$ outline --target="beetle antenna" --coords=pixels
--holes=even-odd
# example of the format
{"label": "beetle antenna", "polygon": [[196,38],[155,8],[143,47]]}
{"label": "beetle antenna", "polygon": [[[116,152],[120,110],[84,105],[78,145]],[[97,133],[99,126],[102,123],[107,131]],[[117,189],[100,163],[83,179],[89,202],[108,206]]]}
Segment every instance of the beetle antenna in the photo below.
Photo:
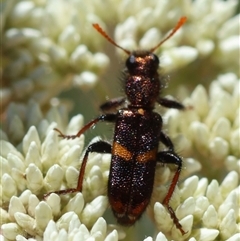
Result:
{"label": "beetle antenna", "polygon": [[169,34],[166,38],[165,38],[159,43],[154,47],[151,50],[150,48],[150,52],[153,52],[167,40],[175,34],[178,30],[179,29],[181,28],[186,21],[187,19],[187,17],[181,17],[177,24]]}
{"label": "beetle antenna", "polygon": [[104,37],[111,43],[115,46],[121,49],[126,53],[129,55],[132,53],[128,50],[126,49],[125,49],[117,44],[113,39],[109,37],[107,33],[98,25],[100,24],[92,24],[95,29]]}

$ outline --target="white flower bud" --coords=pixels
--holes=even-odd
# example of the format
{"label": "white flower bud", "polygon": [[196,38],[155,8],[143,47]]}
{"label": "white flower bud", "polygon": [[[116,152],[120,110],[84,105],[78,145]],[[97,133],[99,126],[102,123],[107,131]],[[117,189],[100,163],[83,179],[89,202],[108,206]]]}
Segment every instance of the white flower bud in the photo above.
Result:
{"label": "white flower bud", "polygon": [[24,136],[23,141],[23,148],[25,155],[28,151],[28,149],[31,143],[31,142],[35,142],[35,143],[39,149],[41,145],[41,144],[39,136],[37,130],[35,126],[31,126],[28,131],[26,135]]}
{"label": "white flower bud", "polygon": [[104,241],[118,241],[118,234],[116,230],[113,230],[112,232],[108,234]]}
{"label": "white flower bud", "polygon": [[180,47],[175,47],[168,50],[163,51],[162,55],[163,55],[161,66],[168,72],[173,70],[178,69],[192,62],[198,57],[198,53],[196,49],[188,46],[182,46]]}
{"label": "white flower bud", "polygon": [[237,222],[236,211],[232,209],[223,217],[223,219],[221,223],[220,223],[219,227],[221,234],[222,239],[226,240],[232,236],[233,235],[237,233],[239,234],[239,228],[236,222]]}
{"label": "white flower bud", "polygon": [[158,44],[160,40],[160,33],[158,29],[156,28],[150,28],[144,35],[139,42],[139,47],[142,49],[148,49],[152,48]]}
{"label": "white flower bud", "polygon": [[107,224],[105,220],[101,217],[94,223],[94,224],[90,232],[90,234],[94,236],[95,234],[100,232],[102,240],[106,235],[107,233]]}
{"label": "white flower bud", "polygon": [[6,173],[10,175],[11,175],[11,168],[8,162],[8,160],[0,156],[0,161],[2,175],[4,173]]}
{"label": "white flower bud", "polygon": [[60,195],[54,194],[56,193],[51,193],[46,199],[47,204],[48,204],[52,211],[53,216],[59,216],[61,213],[61,200]]}
{"label": "white flower bud", "polygon": [[36,142],[32,141],[34,142],[31,142],[28,148],[25,159],[25,165],[28,166],[32,163],[36,166],[41,170],[42,170],[41,158],[40,153],[40,146],[38,146]]}
{"label": "white flower bud", "polygon": [[41,147],[42,155],[42,161],[44,168],[49,169],[50,166],[51,168],[51,165],[55,164],[57,156],[56,157],[56,153],[58,153],[58,138],[55,132],[53,131],[49,131],[43,143],[42,144],[42,149]]}
{"label": "white flower bud", "polygon": [[211,155],[215,157],[214,158],[218,160],[220,159],[224,159],[226,158],[228,153],[229,153],[229,147],[228,142],[223,139],[220,137],[215,137],[209,144],[209,150]]}
{"label": "white flower bud", "polygon": [[194,111],[196,111],[201,118],[202,118],[207,115],[207,114],[209,110],[209,103],[208,96],[206,90],[202,85],[198,85],[194,90],[191,95],[191,99],[193,103],[192,104],[194,107]]}
{"label": "white flower bud", "polygon": [[156,241],[168,241],[165,235],[161,232],[159,232],[156,237]]}
{"label": "white flower bud", "polygon": [[206,150],[208,144],[209,136],[209,130],[208,126],[200,122],[195,121],[190,124],[190,131],[191,137],[199,151],[200,151],[203,153],[204,153],[208,150]]}
{"label": "white flower bud", "polygon": [[195,232],[194,231],[194,236],[196,236],[199,238],[196,240],[201,241],[212,241],[218,236],[219,232],[217,229],[210,229],[204,228],[200,228],[200,229]]}
{"label": "white flower bud", "polygon": [[39,191],[43,186],[43,175],[41,171],[38,167],[33,164],[30,164],[26,170],[26,175],[27,185],[30,190],[34,193],[38,193]]}
{"label": "white flower bud", "polygon": [[218,224],[218,215],[216,210],[213,205],[210,205],[204,214],[202,218],[202,220],[204,224],[207,228],[216,228],[217,230]]}
{"label": "white flower bud", "polygon": [[196,206],[194,212],[194,216],[198,217],[200,219],[203,215],[205,211],[206,211],[209,206],[209,202],[207,198],[204,196],[198,196],[200,197],[196,198]]}
{"label": "white flower bud", "polygon": [[66,27],[59,36],[58,41],[61,46],[66,49],[68,53],[70,53],[76,48],[80,41],[80,35],[78,31],[74,26],[70,24],[71,25],[66,26]]}
{"label": "white flower bud", "polygon": [[217,181],[216,180],[212,180],[210,184],[209,184],[206,192],[206,196],[211,204],[212,204],[216,207],[218,207],[222,202],[223,201],[221,196],[219,192],[219,185]]}
{"label": "white flower bud", "polygon": [[182,194],[180,194],[182,199],[187,199],[189,197],[193,196],[195,191],[196,191],[198,185],[199,179],[197,176],[193,176],[185,180],[183,184],[181,184],[180,193]]}
{"label": "white flower bud", "polygon": [[232,150],[234,155],[238,157],[239,157],[240,153],[239,142],[240,144],[240,128],[239,128],[235,130],[231,133],[230,140],[231,148]]}
{"label": "white flower bud", "polygon": [[47,203],[43,201],[41,201],[37,206],[35,212],[36,226],[39,230],[44,231],[47,226],[48,222],[53,218],[52,214],[52,210],[51,209]]}
{"label": "white flower bud", "polygon": [[35,219],[26,214],[20,213],[21,212],[16,212],[14,215],[15,218],[18,225],[25,231],[32,235],[36,234],[35,233],[34,226],[35,228]]}
{"label": "white flower bud", "polygon": [[211,54],[215,47],[214,41],[213,41],[209,39],[200,39],[198,42],[197,40],[196,47],[199,53],[199,55],[203,56],[207,56]]}
{"label": "white flower bud", "polygon": [[20,199],[15,196],[14,196],[10,199],[9,208],[9,214],[12,219],[14,219],[14,214],[17,212],[25,213],[26,215],[26,210],[22,203]]}
{"label": "white flower bud", "polygon": [[239,232],[233,235],[233,236],[226,240],[227,241],[238,241],[239,239]]}
{"label": "white flower bud", "polygon": [[88,240],[89,237],[90,239],[90,235],[88,230],[85,225],[81,224],[77,232],[74,236],[74,237],[73,241],[82,240]]}
{"label": "white flower bud", "polygon": [[[60,229],[65,228],[66,230],[69,226],[72,220],[74,220],[76,223],[76,220],[79,220],[78,216],[74,212],[70,211],[72,212],[68,212],[62,215],[60,219],[58,219],[57,224],[57,228]],[[80,225],[80,221],[77,221],[77,228],[84,230],[85,233],[89,234],[88,230],[87,229],[84,225]],[[73,225],[72,223],[71,225]],[[82,226],[84,227],[81,227]]]}
{"label": "white flower bud", "polygon": [[77,145],[73,145],[75,146],[70,147],[70,149],[63,155],[59,161],[59,163],[63,166],[78,166],[80,161],[79,159],[81,152],[82,154],[83,145],[81,146]]}
{"label": "white flower bud", "polygon": [[205,195],[208,184],[208,179],[206,178],[201,178],[198,183],[198,186],[194,194],[195,197],[203,197],[201,196]]}
{"label": "white flower bud", "polygon": [[74,197],[70,199],[68,203],[64,209],[68,212],[72,211],[78,215],[80,215],[83,209],[84,205],[84,201],[82,193],[77,193]]}
{"label": "white flower bud", "polygon": [[162,204],[158,202],[156,202],[154,206],[154,216],[155,220],[158,230],[164,230],[164,232],[170,232],[170,231],[172,227],[172,218],[171,220],[170,215]]}
{"label": "white flower bud", "polygon": [[82,222],[87,226],[92,226],[100,216],[102,216],[107,207],[108,203],[107,197],[105,196],[99,196],[96,198],[91,202],[87,204],[82,212],[81,217]]}
{"label": "white flower bud", "polygon": [[[124,23],[120,24],[117,25],[115,29],[115,38],[117,43],[121,46],[125,48],[129,49],[129,46],[123,45],[122,41],[128,39],[134,40],[136,35],[137,23],[136,19],[134,17],[130,17],[126,19]],[[135,45],[136,47],[136,44]]]}
{"label": "white flower bud", "polygon": [[54,64],[58,67],[63,68],[66,66],[67,60],[67,53],[65,49],[61,47],[56,45],[52,45],[49,50],[49,55],[51,59],[51,60],[53,63]]}
{"label": "white flower bud", "polygon": [[[23,230],[15,223],[6,223],[8,224],[3,224],[1,227],[2,232],[3,236],[9,240],[15,240],[15,239],[17,235],[18,234],[23,232]],[[6,239],[2,239],[0,240],[4,240]]]}
{"label": "white flower bud", "polygon": [[71,135],[73,134],[73,135],[77,133],[82,126],[83,128],[83,116],[80,114],[77,115],[72,117],[66,129],[66,132]]}
{"label": "white flower bud", "polygon": [[106,55],[102,53],[97,53],[93,55],[92,63],[91,64],[93,69],[96,69],[97,72],[99,72],[108,67],[110,63],[109,57]]}
{"label": "white flower bud", "polygon": [[182,171],[183,176],[186,172],[187,174],[188,175],[194,173],[195,173],[201,170],[202,166],[201,163],[192,158],[188,158],[184,159],[184,167]]}
{"label": "white flower bud", "polygon": [[63,241],[68,240],[68,236],[69,236],[68,232],[64,229],[62,229],[57,233],[59,234],[55,237],[50,237],[52,238],[47,240],[53,240],[54,238],[54,241]]}
{"label": "white flower bud", "polygon": [[13,154],[9,153],[8,156],[8,162],[11,168],[15,168],[18,169],[18,170],[23,172],[25,170],[25,166],[23,161],[17,156]]}
{"label": "white flower bud", "polygon": [[190,197],[186,199],[178,208],[176,212],[177,217],[180,219],[184,218],[185,217],[190,214],[194,213],[196,205],[196,202],[194,198],[192,197]]}
{"label": "white flower bud", "polygon": [[1,179],[2,189],[2,200],[4,201],[11,200],[9,199],[13,196],[16,196],[17,194],[17,187],[15,182],[9,174],[5,173],[4,173]]}
{"label": "white flower bud", "polygon": [[69,233],[72,232],[76,232],[76,229],[80,229],[79,228],[81,225],[81,223],[78,216],[77,215],[73,215],[69,223],[69,227],[68,229]]}
{"label": "white flower bud", "polygon": [[229,173],[227,173],[229,174],[225,177],[220,186],[220,191],[223,196],[223,197],[227,197],[231,191],[238,187],[239,183],[238,180],[238,176],[237,172],[233,171]]}
{"label": "white flower bud", "polygon": [[92,57],[92,53],[89,52],[87,47],[84,45],[79,45],[73,52],[70,57],[70,64],[75,68],[76,72],[84,70],[88,65]]}
{"label": "white flower bud", "polygon": [[32,195],[31,191],[27,189],[28,190],[23,191],[21,194],[19,198],[25,207],[26,206],[27,206],[29,201],[29,197]]}
{"label": "white flower bud", "polygon": [[[56,238],[58,234],[57,226],[55,222],[52,220],[51,219],[48,223],[46,228],[43,234],[43,240],[46,241],[50,240],[57,241]],[[52,238],[55,237],[54,239]]]}
{"label": "white flower bud", "polygon": [[74,168],[76,167],[69,166],[66,171],[65,176],[67,184],[67,186],[74,188],[78,185],[77,184],[79,173],[79,169]]}
{"label": "white flower bud", "polygon": [[74,76],[73,81],[74,85],[80,87],[82,89],[86,90],[92,88],[96,83],[98,78],[94,73],[87,71],[82,72],[81,74],[77,75]]}
{"label": "white flower bud", "polygon": [[11,21],[13,25],[16,24],[20,25],[27,21],[28,21],[30,15],[32,10],[33,10],[35,6],[34,2],[30,1],[25,1],[21,2],[18,2],[14,7],[11,14]]}
{"label": "white flower bud", "polygon": [[62,168],[59,165],[55,164],[49,169],[45,177],[45,181],[48,186],[48,189],[53,190],[58,190],[62,187],[61,186],[64,176],[64,172]]}
{"label": "white flower bud", "polygon": [[239,175],[240,173],[240,159],[238,159],[234,156],[228,156],[225,160],[225,164],[228,170],[234,170],[238,171]]}
{"label": "white flower bud", "polygon": [[230,122],[227,118],[223,117],[221,117],[221,118],[217,120],[215,124],[214,124],[212,129],[212,133],[216,135],[214,136],[222,137],[223,139],[227,139],[227,140],[229,139],[229,135],[231,131],[231,126]]}
{"label": "white flower bud", "polygon": [[223,219],[231,209],[234,210],[235,213],[237,213],[239,212],[238,195],[240,195],[236,192],[239,191],[239,187],[238,189],[232,191],[227,197],[221,204],[219,207],[218,212],[220,218]]}
{"label": "white flower bud", "polygon": [[39,200],[36,195],[32,194],[29,196],[28,203],[28,209],[27,209],[29,216],[30,214],[33,218],[35,215],[36,207],[37,207],[40,201]]}
{"label": "white flower bud", "polygon": [[153,238],[151,237],[147,237],[147,238],[142,241],[153,241]]}

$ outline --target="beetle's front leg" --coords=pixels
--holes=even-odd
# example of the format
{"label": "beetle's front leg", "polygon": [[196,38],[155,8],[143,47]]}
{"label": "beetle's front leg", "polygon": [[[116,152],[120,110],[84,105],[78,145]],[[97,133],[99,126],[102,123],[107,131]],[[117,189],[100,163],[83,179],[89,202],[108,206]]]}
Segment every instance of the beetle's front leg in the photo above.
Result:
{"label": "beetle's front leg", "polygon": [[109,100],[100,106],[101,111],[106,112],[115,111],[125,103],[126,99],[125,97],[118,97],[120,98],[116,98]]}
{"label": "beetle's front leg", "polygon": [[116,118],[116,114],[104,114],[94,119],[88,123],[80,130],[79,131],[76,135],[66,135],[62,133],[59,129],[55,128],[53,129],[59,133],[59,137],[61,137],[67,139],[74,139],[81,136],[84,132],[90,128],[95,125],[100,121],[115,122]]}

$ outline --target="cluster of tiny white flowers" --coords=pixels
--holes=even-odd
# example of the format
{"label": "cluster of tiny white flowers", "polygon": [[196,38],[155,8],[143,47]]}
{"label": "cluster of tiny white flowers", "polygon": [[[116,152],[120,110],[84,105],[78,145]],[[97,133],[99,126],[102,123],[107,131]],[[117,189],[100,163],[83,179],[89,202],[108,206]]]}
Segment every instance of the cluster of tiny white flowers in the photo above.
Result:
{"label": "cluster of tiny white flowers", "polygon": [[[4,87],[0,91],[3,106],[7,106],[12,101],[22,100],[26,102],[32,97],[42,105],[46,103],[64,89],[77,86],[84,90],[95,86],[100,74],[104,71],[109,64],[109,59],[106,54],[99,52],[104,41],[92,27],[92,23],[98,23],[103,27],[113,19],[119,23],[116,28],[115,33],[116,42],[124,47],[131,49],[141,48],[146,49],[153,47],[176,23],[181,16],[188,16],[188,23],[177,32],[163,47],[161,65],[166,72],[184,67],[198,58],[204,65],[206,60],[224,71],[238,72],[238,16],[233,17],[238,1],[234,0],[223,1],[217,0],[207,4],[201,0],[180,2],[176,0],[163,2],[159,1],[132,1],[126,0],[122,1],[110,0],[106,3],[95,1],[77,1],[71,0],[67,1],[59,0],[57,5],[54,0],[33,1],[35,0],[21,1],[7,0],[2,5],[2,40],[4,65],[3,72]],[[106,15],[106,9],[111,9]],[[216,68],[211,67],[211,71]]]}
{"label": "cluster of tiny white flowers", "polygon": [[173,240],[210,241],[215,240],[216,236],[220,238],[219,240],[238,240],[240,231],[239,220],[240,216],[239,211],[239,200],[240,196],[239,189],[239,176],[237,172],[233,171],[227,174],[220,186],[216,180],[212,180],[210,184],[208,184],[208,179],[195,176],[188,178],[176,188],[172,199],[171,204],[184,229],[187,232],[183,237],[174,225],[170,215],[161,203],[158,203],[160,191],[166,193],[166,187],[156,185],[150,207],[155,222],[157,229],[166,234],[159,233],[155,241],[162,240],[160,241]]}
{"label": "cluster of tiny white flowers", "polygon": [[[60,93],[63,89],[70,88],[72,85],[79,86],[83,89],[87,89],[95,86],[99,76],[108,65],[109,61],[108,57],[104,54],[96,51],[99,47],[99,41],[95,41],[97,32],[92,29],[91,23],[96,22],[103,24],[101,20],[91,9],[91,5],[80,1],[69,0],[69,1],[60,0],[56,3],[54,0],[34,1],[19,1],[9,0],[2,3],[3,10],[2,14],[3,26],[2,40],[4,65],[3,78],[5,86],[1,91],[2,102],[5,106],[11,101],[16,101],[21,100],[27,102],[31,97],[42,104],[46,104],[53,97]],[[87,41],[90,44],[86,45]]]}
{"label": "cluster of tiny white flowers", "polygon": [[[238,65],[239,55],[239,15],[233,17],[237,4],[237,0],[218,0],[207,2],[201,0],[191,1],[149,1],[109,0],[105,2],[93,1],[58,0],[57,5],[54,0],[29,0],[19,1],[9,0],[2,3],[2,23],[1,27],[3,52],[3,87],[0,91],[2,106],[7,106],[3,130],[0,130],[0,204],[1,225],[0,240],[34,241],[63,240],[98,240],[115,241],[123,239],[125,234],[119,225],[109,225],[102,217],[108,205],[106,191],[110,160],[110,155],[90,153],[84,176],[83,191],[72,195],[60,195],[52,194],[44,200],[43,194],[53,191],[76,187],[84,144],[84,136],[71,140],[60,139],[53,129],[57,127],[65,134],[76,134],[83,125],[83,119],[81,115],[73,117],[68,125],[67,112],[63,107],[53,108],[45,114],[41,112],[41,107],[63,90],[75,85],[83,89],[89,89],[95,85],[101,73],[105,70],[109,63],[107,55],[98,52],[105,40],[92,28],[91,23],[99,23],[103,28],[117,24],[114,34],[117,44],[130,50],[153,48],[177,22],[181,16],[187,16],[188,21],[174,36],[161,47],[161,66],[166,72],[183,68],[186,74],[182,77],[196,83],[202,78],[200,71],[195,73],[194,80],[189,65],[197,59],[201,70],[205,70],[212,76],[218,76],[213,71],[221,69],[221,74],[211,83],[209,89],[199,85],[184,102],[187,107],[186,111],[168,110],[164,116],[164,120],[169,136],[173,139],[177,152],[185,157],[183,171],[180,179],[202,169],[202,174],[205,178],[200,179],[196,176],[188,178],[176,189],[170,203],[186,233],[183,237],[175,226],[167,211],[160,202],[168,190],[165,185],[171,178],[172,173],[169,168],[158,167],[156,171],[155,183],[151,202],[147,211],[158,232],[156,238],[148,237],[143,241],[166,241],[170,240],[209,241],[217,239],[223,241],[238,241],[240,228],[239,192],[240,156],[239,142],[240,124]],[[209,182],[207,178],[221,179],[226,177],[220,186],[216,180]],[[21,100],[23,104],[14,102]]]}
{"label": "cluster of tiny white flowers", "polygon": [[[240,111],[240,82],[236,75],[229,73],[220,76],[210,84],[208,94],[206,89],[201,85],[197,86],[189,98],[185,99],[185,105],[190,107],[185,110],[186,111],[180,112],[172,109],[167,111],[165,115],[168,132],[170,136],[177,140],[177,149],[183,151],[185,155],[193,157],[202,162],[203,173],[216,178],[225,175],[226,171],[236,170],[240,175],[240,151],[239,147],[240,139],[240,123],[239,119]],[[213,174],[212,167],[219,171]]]}

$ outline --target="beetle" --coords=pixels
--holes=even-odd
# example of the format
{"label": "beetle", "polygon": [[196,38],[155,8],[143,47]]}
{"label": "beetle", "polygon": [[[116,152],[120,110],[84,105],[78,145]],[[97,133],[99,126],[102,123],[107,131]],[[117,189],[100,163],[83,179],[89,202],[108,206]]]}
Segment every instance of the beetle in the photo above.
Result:
{"label": "beetle", "polygon": [[[116,98],[108,101],[100,106],[103,114],[89,122],[75,135],[65,135],[59,130],[55,128],[61,138],[73,139],[79,137],[87,130],[96,124],[101,121],[115,123],[115,128],[113,141],[112,145],[107,142],[100,140],[89,145],[86,149],[82,162],[79,174],[77,187],[69,189],[51,192],[45,195],[45,198],[52,193],[63,194],[81,192],[83,183],[85,169],[87,162],[89,153],[93,152],[102,153],[107,153],[112,154],[108,184],[108,199],[114,215],[118,223],[125,226],[131,226],[139,219],[149,203],[152,193],[154,182],[156,163],[169,164],[175,164],[177,168],[165,198],[162,203],[167,208],[174,223],[183,235],[186,233],[183,229],[174,211],[169,203],[172,196],[180,175],[182,167],[182,159],[178,156],[174,150],[174,146],[171,140],[162,130],[163,121],[161,115],[153,111],[156,102],[165,107],[183,110],[184,106],[180,103],[176,101],[161,97],[162,84],[161,83],[161,77],[158,72],[160,62],[158,56],[152,53],[176,32],[186,22],[186,17],[182,17],[169,35],[165,38],[153,48],[147,51],[140,50],[132,52],[116,44],[102,29],[98,24],[93,24],[93,27],[112,44],[121,49],[129,56],[126,61],[126,67],[124,79],[124,85],[126,97]],[[159,143],[164,144],[168,150],[160,151],[158,150]],[[116,113],[111,113],[113,109]]]}

